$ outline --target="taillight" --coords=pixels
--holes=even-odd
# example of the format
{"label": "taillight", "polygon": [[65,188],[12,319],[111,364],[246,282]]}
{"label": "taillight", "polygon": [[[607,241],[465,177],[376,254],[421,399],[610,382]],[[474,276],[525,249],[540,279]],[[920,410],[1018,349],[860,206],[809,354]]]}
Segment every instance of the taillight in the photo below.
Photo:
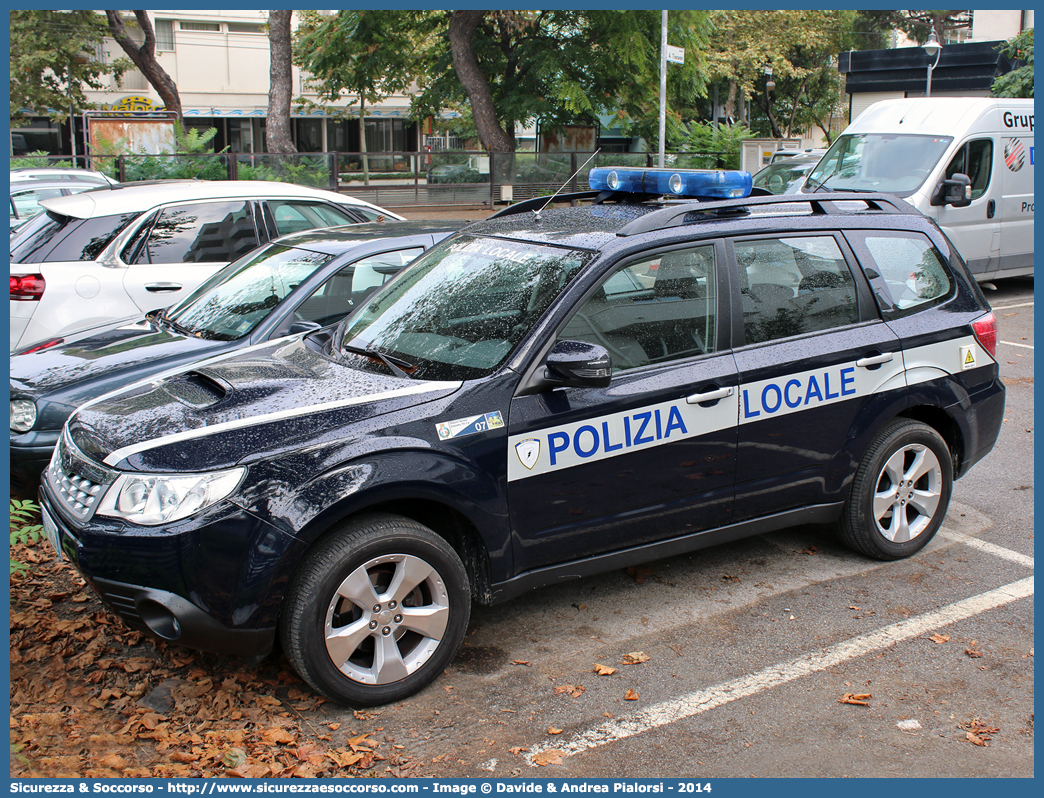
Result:
{"label": "taillight", "polygon": [[980,346],[984,349],[996,360],[996,350],[998,338],[997,324],[995,315],[991,312],[973,321],[972,326],[977,340]]}
{"label": "taillight", "polygon": [[13,354],[27,354],[39,351],[56,346],[60,344],[64,343],[64,338],[59,337],[46,340],[28,348],[16,352]]}
{"label": "taillight", "polygon": [[42,298],[45,288],[45,281],[43,275],[39,274],[10,276],[10,299],[17,301],[38,301]]}

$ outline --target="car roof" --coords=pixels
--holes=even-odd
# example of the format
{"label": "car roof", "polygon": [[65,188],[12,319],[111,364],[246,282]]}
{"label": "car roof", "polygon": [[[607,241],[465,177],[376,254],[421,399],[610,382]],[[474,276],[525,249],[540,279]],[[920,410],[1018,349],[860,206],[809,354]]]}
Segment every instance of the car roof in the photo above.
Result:
{"label": "car roof", "polygon": [[125,213],[144,212],[158,206],[173,203],[212,199],[301,198],[323,199],[340,204],[374,208],[379,211],[385,212],[376,206],[350,196],[293,184],[273,181],[225,181],[178,180],[150,182],[141,186],[131,183],[115,185],[105,189],[45,200],[41,204],[49,210],[62,215],[83,219]]}
{"label": "car roof", "polygon": [[424,220],[389,220],[382,222],[375,222],[316,229],[292,233],[276,239],[273,243],[301,248],[332,255],[343,254],[362,244],[385,239],[392,241],[420,235],[435,235],[452,233],[470,224],[469,220],[446,220],[442,221]]}
{"label": "car roof", "polygon": [[[623,239],[647,235],[664,240],[695,233],[715,236],[750,229],[765,230],[767,223],[780,230],[808,224],[808,220],[840,227],[855,217],[886,214],[924,220],[924,216],[908,203],[893,196],[873,193],[833,192],[820,195],[761,195],[725,200],[696,201],[691,199],[633,203],[624,202],[541,209],[538,214],[529,209],[536,200],[517,203],[484,221],[467,228],[466,233],[510,238],[531,242],[595,250],[627,246]],[[593,197],[597,192],[559,195],[555,202],[572,202]]]}
{"label": "car roof", "polygon": [[16,192],[55,188],[61,188],[86,187],[87,190],[100,189],[104,190],[105,186],[100,185],[97,181],[67,178],[55,179],[40,178],[40,179],[18,181],[10,184],[10,190],[12,194]]}
{"label": "car roof", "polygon": [[117,184],[117,182],[100,172],[70,167],[24,167],[10,170],[10,183],[43,180],[79,180],[85,182],[92,182],[99,185]]}

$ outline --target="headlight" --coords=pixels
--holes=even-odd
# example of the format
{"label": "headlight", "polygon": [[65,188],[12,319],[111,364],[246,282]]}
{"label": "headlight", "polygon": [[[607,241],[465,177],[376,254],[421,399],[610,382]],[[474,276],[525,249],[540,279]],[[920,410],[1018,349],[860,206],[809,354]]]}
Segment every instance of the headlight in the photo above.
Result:
{"label": "headlight", "polygon": [[35,403],[31,400],[23,399],[16,399],[10,401],[10,430],[18,432],[26,432],[32,429],[36,422],[37,416],[37,411]]}
{"label": "headlight", "polygon": [[124,519],[132,523],[147,526],[169,523],[189,516],[221,500],[233,492],[239,484],[245,472],[246,468],[203,474],[175,475],[122,474],[108,490],[98,508],[97,514]]}

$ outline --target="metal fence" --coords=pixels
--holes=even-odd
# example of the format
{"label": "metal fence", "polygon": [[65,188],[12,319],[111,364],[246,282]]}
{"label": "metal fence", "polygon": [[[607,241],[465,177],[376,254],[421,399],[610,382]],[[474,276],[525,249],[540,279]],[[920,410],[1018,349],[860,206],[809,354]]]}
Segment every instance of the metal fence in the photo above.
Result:
{"label": "metal fence", "polygon": [[[104,172],[122,183],[161,179],[270,180],[293,183],[347,193],[384,207],[493,205],[566,191],[586,190],[589,170],[600,165],[654,167],[657,157],[656,153],[599,153],[581,152],[547,153],[524,152],[504,153],[461,150],[422,152],[340,152],[287,154],[255,153],[231,153],[176,155],[122,155],[117,157],[77,156],[41,156],[39,165],[74,165]],[[666,157],[668,166],[680,168],[721,168],[723,153],[669,153]]]}

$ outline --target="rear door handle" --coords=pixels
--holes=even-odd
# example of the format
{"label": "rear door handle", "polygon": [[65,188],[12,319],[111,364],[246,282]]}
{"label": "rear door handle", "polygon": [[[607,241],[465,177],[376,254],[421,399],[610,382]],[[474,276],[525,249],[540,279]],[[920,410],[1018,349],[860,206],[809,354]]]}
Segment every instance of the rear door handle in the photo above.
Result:
{"label": "rear door handle", "polygon": [[687,404],[701,404],[709,402],[713,402],[734,395],[735,387],[727,387],[702,393],[697,393],[686,397]]}
{"label": "rear door handle", "polygon": [[158,293],[171,292],[179,291],[184,287],[180,284],[170,283],[152,283],[145,286],[147,291]]}
{"label": "rear door handle", "polygon": [[867,357],[856,361],[856,365],[860,367],[867,368],[889,362],[894,359],[894,353],[889,352],[878,355]]}

